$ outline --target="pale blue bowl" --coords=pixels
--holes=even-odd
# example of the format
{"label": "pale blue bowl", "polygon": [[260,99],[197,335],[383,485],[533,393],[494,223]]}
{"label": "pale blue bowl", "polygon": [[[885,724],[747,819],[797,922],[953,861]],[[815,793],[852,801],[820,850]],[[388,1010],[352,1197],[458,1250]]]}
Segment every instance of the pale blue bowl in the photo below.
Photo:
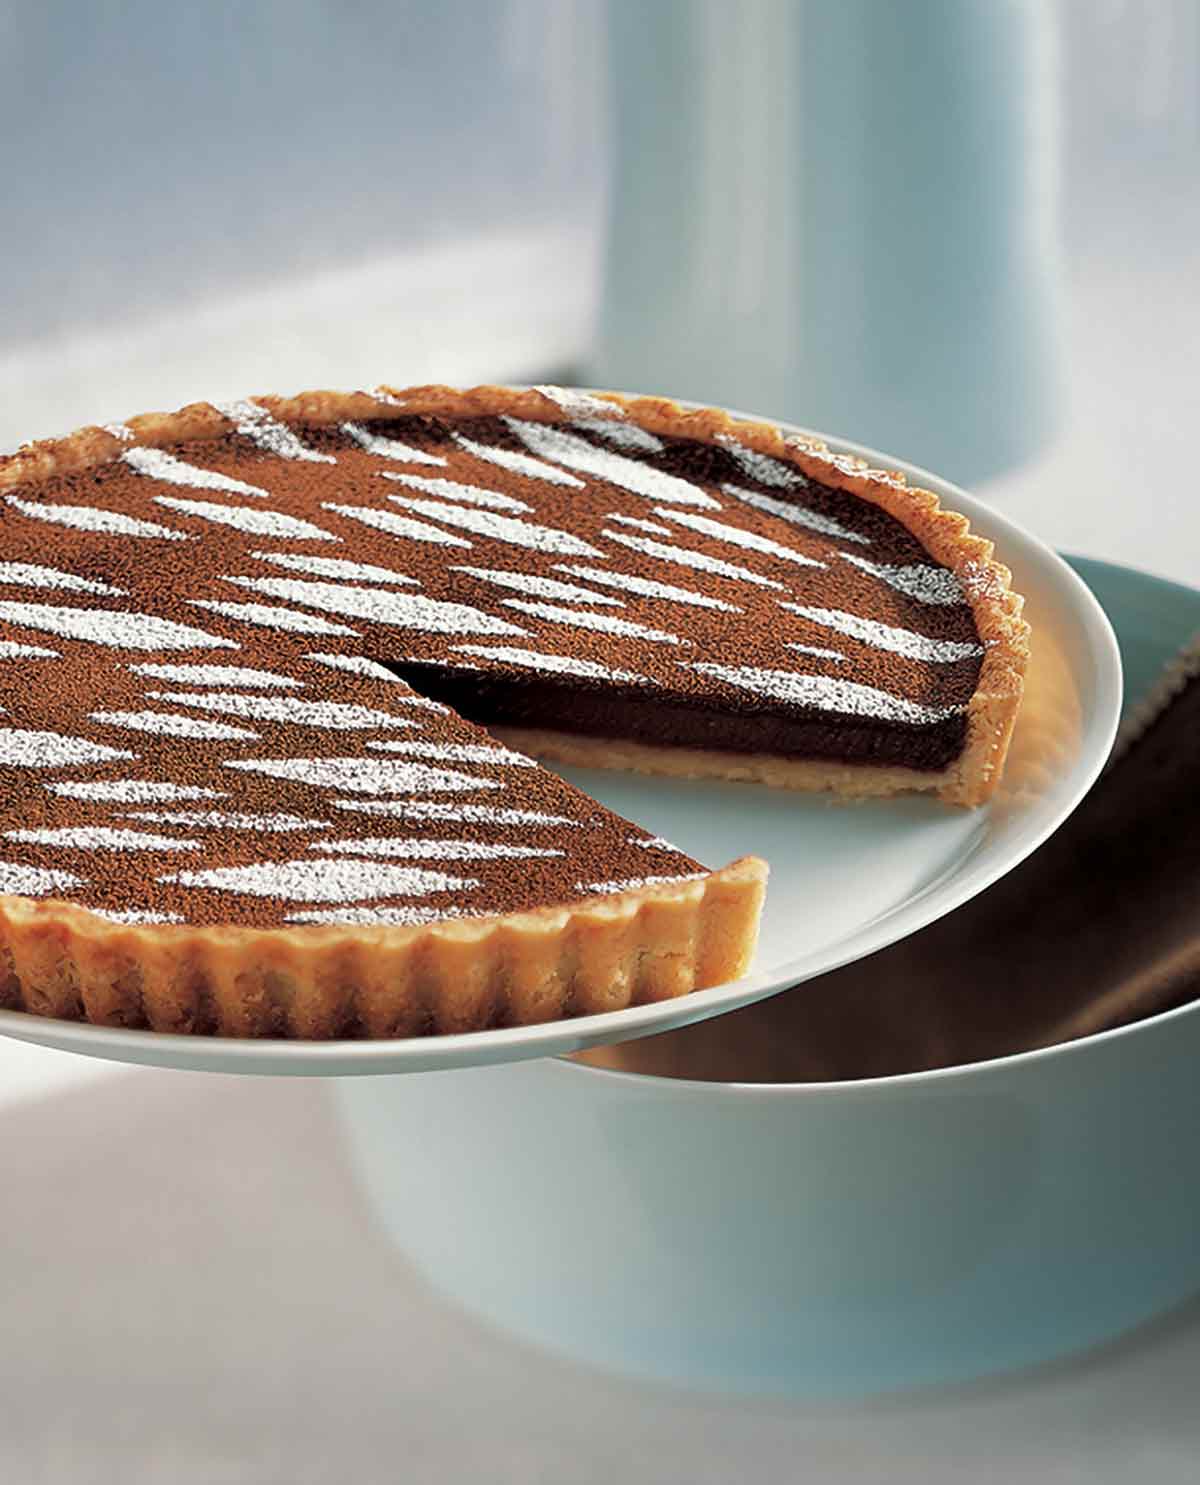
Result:
{"label": "pale blue bowl", "polygon": [[[855,1083],[768,1086],[691,1082],[608,1072],[561,1060],[393,1078],[342,1079],[335,1086],[356,1160],[374,1210],[401,1250],[439,1289],[484,1319],[566,1356],[636,1376],[727,1389],[846,1395],[978,1377],[1062,1356],[1109,1339],[1200,1291],[1200,1003],[1115,1031],[1048,1050],[962,1068]],[[1168,655],[1200,624],[1200,594],[1126,570],[1081,559],[1075,564],[1110,613],[1121,641],[1130,698],[1141,696]]]}

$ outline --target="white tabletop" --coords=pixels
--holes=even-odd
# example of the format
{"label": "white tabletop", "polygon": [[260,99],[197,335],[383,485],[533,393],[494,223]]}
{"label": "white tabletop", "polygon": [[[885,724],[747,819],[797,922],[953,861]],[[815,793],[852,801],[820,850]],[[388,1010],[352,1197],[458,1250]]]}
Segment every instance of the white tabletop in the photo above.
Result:
{"label": "white tabletop", "polygon": [[688,1395],[605,1378],[515,1346],[441,1304],[373,1231],[352,1182],[323,1085],[142,1071],[6,1109],[0,1151],[5,1196],[0,1298],[5,1344],[0,1369],[0,1479],[86,1485],[229,1485],[469,1481],[594,1485],[611,1480],[725,1484],[742,1479],[929,1485],[929,1481],[1176,1482],[1192,1479],[1200,1432],[1194,1380],[1200,1371],[1200,1304],[1084,1362],[986,1386],[838,1407]]}

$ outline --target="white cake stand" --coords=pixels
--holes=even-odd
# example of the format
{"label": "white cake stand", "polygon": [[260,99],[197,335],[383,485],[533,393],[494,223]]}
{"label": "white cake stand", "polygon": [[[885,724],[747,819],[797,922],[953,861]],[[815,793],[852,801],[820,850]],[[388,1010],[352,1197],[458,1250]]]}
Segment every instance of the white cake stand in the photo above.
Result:
{"label": "white cake stand", "polygon": [[873,465],[899,470],[969,518],[975,531],[993,540],[1025,602],[1035,639],[1026,695],[1002,786],[989,806],[964,812],[918,797],[841,806],[820,797],[785,794],[758,786],[670,780],[564,768],[564,774],[599,800],[702,860],[716,865],[752,852],[769,860],[771,876],[759,950],[752,972],[738,981],[667,1002],[541,1025],[414,1039],[314,1042],[193,1037],[48,1019],[12,1011],[0,1012],[0,1033],[31,1043],[117,1061],[184,1069],[298,1076],[388,1074],[460,1068],[563,1054],[678,1027],[748,1004],[884,948],[963,904],[1021,862],[1067,818],[1097,777],[1109,753],[1119,718],[1122,693],[1121,663],[1113,630],[1092,593],[1061,558],[1030,534],[966,493],[926,472],[860,446],[826,438],[832,448],[864,456]]}

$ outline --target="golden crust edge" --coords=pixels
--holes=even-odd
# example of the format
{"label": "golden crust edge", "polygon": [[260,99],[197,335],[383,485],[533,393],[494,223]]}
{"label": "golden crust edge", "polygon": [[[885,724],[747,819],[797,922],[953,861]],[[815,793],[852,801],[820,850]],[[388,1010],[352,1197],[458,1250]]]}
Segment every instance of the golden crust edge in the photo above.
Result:
{"label": "golden crust edge", "polygon": [[445,919],[417,927],[293,926],[264,929],[212,926],[120,924],[66,901],[0,896],[0,1008],[101,1025],[220,1036],[312,1039],[405,1037],[535,1024],[668,999],[735,979],[746,971],[754,953],[768,868],[763,861],[748,856],[703,876],[487,918]]}

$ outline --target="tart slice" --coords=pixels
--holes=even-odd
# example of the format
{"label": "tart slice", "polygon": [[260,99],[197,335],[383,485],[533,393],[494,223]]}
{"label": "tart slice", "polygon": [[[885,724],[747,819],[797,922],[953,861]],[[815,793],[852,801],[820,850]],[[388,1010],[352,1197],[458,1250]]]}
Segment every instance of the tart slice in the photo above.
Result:
{"label": "tart slice", "polygon": [[714,873],[535,764],[531,755],[652,772],[735,778],[863,796],[920,788],[956,804],[978,804],[995,788],[1019,703],[1027,634],[1005,568],[929,493],[773,428],[662,402],[559,391],[431,388],[196,405],[28,447],[0,464],[0,1004],[103,1023],[231,1035],[394,1036],[522,1023],[625,1006],[736,978],[752,956],[766,868],[752,856]]}

